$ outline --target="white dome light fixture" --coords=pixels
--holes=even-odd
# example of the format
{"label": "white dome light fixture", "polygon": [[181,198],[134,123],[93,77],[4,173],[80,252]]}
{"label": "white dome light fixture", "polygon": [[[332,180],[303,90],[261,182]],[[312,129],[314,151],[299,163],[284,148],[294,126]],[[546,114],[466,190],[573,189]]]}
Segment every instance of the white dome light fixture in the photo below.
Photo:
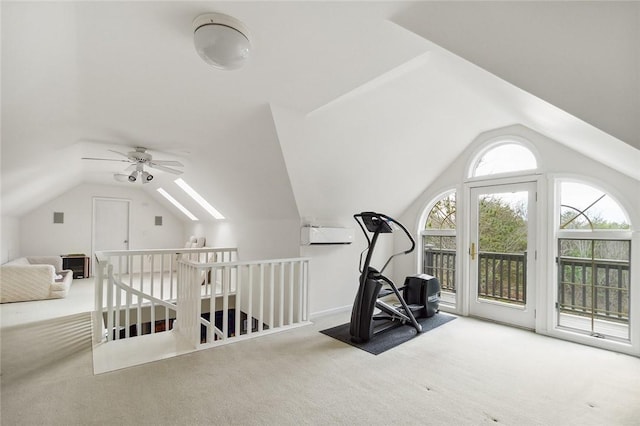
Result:
{"label": "white dome light fixture", "polygon": [[238,69],[248,60],[251,47],[248,29],[242,22],[230,16],[218,13],[210,13],[197,16],[193,22],[195,48],[202,59],[209,64],[217,68],[227,70]]}

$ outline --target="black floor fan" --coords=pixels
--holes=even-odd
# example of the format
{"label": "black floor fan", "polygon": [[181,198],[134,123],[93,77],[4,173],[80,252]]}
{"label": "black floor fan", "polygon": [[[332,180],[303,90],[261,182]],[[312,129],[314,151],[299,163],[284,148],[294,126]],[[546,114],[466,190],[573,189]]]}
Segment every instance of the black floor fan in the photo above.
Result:
{"label": "black floor fan", "polygon": [[[438,312],[440,296],[440,285],[436,278],[423,274],[406,277],[403,288],[397,288],[393,282],[382,274],[394,257],[411,253],[415,248],[415,241],[405,227],[394,219],[384,214],[372,212],[363,212],[353,216],[367,238],[368,246],[360,257],[360,269],[359,287],[353,306],[350,325],[350,333],[352,341],[359,343],[367,342],[376,335],[390,328],[402,325],[411,325],[419,333],[423,330],[416,318],[430,317]],[[370,265],[373,253],[380,234],[394,233],[394,230],[402,230],[411,243],[411,247],[407,250],[396,253],[390,256],[380,271]],[[386,301],[387,297],[395,296],[397,303],[393,304]],[[362,262],[362,255],[366,252],[364,264]]]}

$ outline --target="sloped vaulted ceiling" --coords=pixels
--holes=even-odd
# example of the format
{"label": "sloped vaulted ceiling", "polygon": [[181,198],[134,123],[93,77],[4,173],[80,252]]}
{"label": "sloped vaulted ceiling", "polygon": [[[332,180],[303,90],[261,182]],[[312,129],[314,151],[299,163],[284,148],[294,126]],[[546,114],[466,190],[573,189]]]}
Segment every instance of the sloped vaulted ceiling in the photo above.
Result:
{"label": "sloped vaulted ceiling", "polygon": [[421,2],[413,4],[393,17],[393,21],[460,56],[522,89],[568,112],[628,144],[640,149],[640,2],[595,1],[591,2],[482,2]]}
{"label": "sloped vaulted ceiling", "polygon": [[[637,39],[640,23],[638,5],[614,5],[610,11],[604,5],[548,5],[528,3],[521,8],[514,4],[494,3],[456,3],[420,2],[399,11],[391,19],[400,28],[422,39],[422,53],[315,110],[303,115],[282,109],[275,114],[277,124],[283,123],[280,139],[301,216],[308,223],[323,223],[352,212],[369,209],[398,214],[481,132],[515,123],[523,124],[639,180],[640,149],[640,86],[638,82],[640,44]],[[606,51],[606,65],[597,62],[598,57],[584,58],[588,50],[585,43]],[[465,55],[465,59],[431,42],[431,37]],[[552,104],[550,100],[566,105],[576,116]],[[492,69],[492,73],[469,61],[467,57]],[[532,93],[514,85],[511,81],[520,83]]]}
{"label": "sloped vaulted ceiling", "polygon": [[[637,96],[639,92],[637,39],[639,3],[591,9],[589,5],[534,5],[431,2],[258,2],[2,2],[2,214],[20,215],[81,182],[115,183],[111,175],[122,170],[111,164],[86,164],[80,156],[108,156],[107,148],[126,151],[128,147],[146,146],[159,158],[175,158],[187,164],[184,178],[230,219],[273,218],[279,219],[330,220],[364,209],[381,209],[393,214],[402,211],[479,132],[519,122],[636,177],[639,142]],[[199,14],[213,11],[229,13],[250,27],[254,47],[249,65],[233,73],[213,69],[200,60],[192,45],[191,21]],[[594,45],[594,39],[580,36],[592,25],[601,36],[595,45],[606,52],[607,65],[579,68],[587,45]],[[173,177],[158,173],[155,181],[140,188],[154,194],[156,186],[171,186]],[[522,22],[524,14],[535,17],[535,24]],[[499,28],[510,30],[502,41]],[[570,77],[580,68],[580,78]]]}

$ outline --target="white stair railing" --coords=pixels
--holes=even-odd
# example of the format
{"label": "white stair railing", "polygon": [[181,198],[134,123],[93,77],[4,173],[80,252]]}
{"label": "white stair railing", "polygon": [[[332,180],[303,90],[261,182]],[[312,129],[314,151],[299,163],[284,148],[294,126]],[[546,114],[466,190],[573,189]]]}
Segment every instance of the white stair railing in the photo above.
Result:
{"label": "white stair railing", "polygon": [[[114,278],[112,265],[107,265],[109,281],[114,287],[116,296],[113,308],[107,315],[107,323],[114,325],[106,330],[113,329],[112,333],[107,333],[107,340],[115,340],[132,337],[132,326],[134,326],[135,335],[152,334],[160,330],[164,331],[172,329],[172,323],[177,315],[175,303],[165,301],[144,293]],[[131,319],[132,309],[135,313],[135,323]],[[143,329],[143,324],[149,324],[149,330]],[[125,303],[123,305],[121,294],[124,294]],[[159,313],[157,308],[163,308]]]}
{"label": "white stair railing", "polygon": [[[237,259],[237,248],[203,248],[191,249],[172,249],[105,251],[96,253],[97,264],[95,280],[95,304],[93,333],[95,344],[105,340],[119,339],[121,330],[124,337],[130,337],[134,328],[136,336],[148,332],[155,333],[157,321],[165,323],[158,328],[169,330],[176,316],[175,305],[178,295],[178,275],[177,270],[179,262],[186,259],[201,263],[229,262]],[[151,330],[142,330],[148,322]],[[203,291],[210,291],[208,284]],[[135,320],[130,319],[133,313]]]}
{"label": "white stair railing", "polygon": [[[308,296],[309,258],[294,258],[245,262],[200,263],[188,260],[180,262],[178,275],[182,284],[179,288],[177,304],[179,321],[176,329],[195,347],[221,344],[229,341],[282,330],[308,323]],[[202,313],[203,307],[200,287],[208,285],[210,289],[205,300],[204,309],[209,312]]]}
{"label": "white stair railing", "polygon": [[236,262],[237,249],[191,249],[102,252],[97,254],[99,260],[96,281],[96,308],[94,320],[94,343],[130,338],[172,329],[195,350],[308,324],[309,258],[300,258]]}

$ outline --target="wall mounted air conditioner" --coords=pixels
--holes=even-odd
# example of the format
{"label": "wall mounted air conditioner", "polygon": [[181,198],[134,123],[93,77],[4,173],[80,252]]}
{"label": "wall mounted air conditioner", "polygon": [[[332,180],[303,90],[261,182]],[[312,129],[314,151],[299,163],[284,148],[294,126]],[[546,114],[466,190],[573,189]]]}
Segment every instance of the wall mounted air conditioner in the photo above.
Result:
{"label": "wall mounted air conditioner", "polygon": [[301,228],[301,245],[318,245],[341,244],[352,244],[354,237],[354,230],[350,228],[323,227],[311,226]]}

